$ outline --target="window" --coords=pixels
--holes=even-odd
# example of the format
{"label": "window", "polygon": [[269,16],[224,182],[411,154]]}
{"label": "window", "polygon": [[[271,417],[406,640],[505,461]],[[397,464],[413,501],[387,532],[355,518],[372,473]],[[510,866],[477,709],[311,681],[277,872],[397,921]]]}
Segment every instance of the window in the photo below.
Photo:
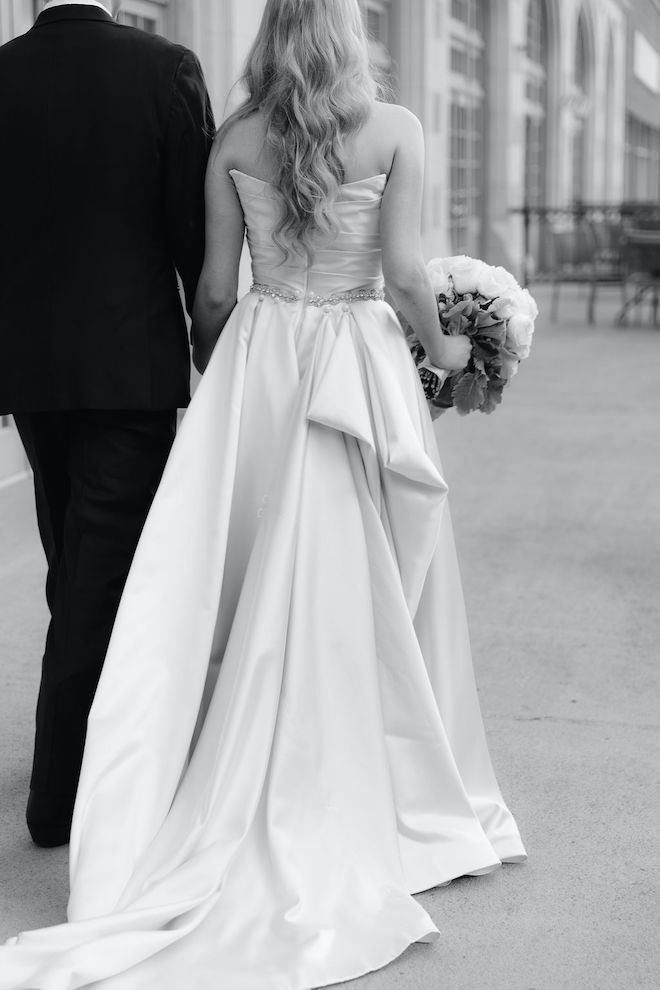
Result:
{"label": "window", "polygon": [[525,204],[531,206],[543,206],[545,198],[545,121],[528,115],[525,120]]}
{"label": "window", "polygon": [[465,46],[455,39],[452,43],[451,54],[451,72],[462,75],[468,79],[483,83],[483,54],[481,49],[471,46]]}
{"label": "window", "polygon": [[386,46],[388,41],[388,24],[387,11],[381,6],[368,5],[367,10],[367,31],[371,39]]}
{"label": "window", "polygon": [[573,199],[581,202],[588,194],[588,178],[586,164],[587,153],[589,145],[587,132],[589,119],[591,67],[586,24],[582,10],[578,18],[574,57],[574,97],[572,155]]}
{"label": "window", "polygon": [[482,34],[484,30],[484,5],[482,0],[452,0],[451,9],[451,15],[453,19],[460,22],[471,30]]}
{"label": "window", "polygon": [[573,198],[576,203],[582,202],[585,197],[586,189],[586,175],[585,160],[587,151],[586,132],[586,128],[584,122],[580,121],[573,135],[572,146],[572,166],[573,188]]}
{"label": "window", "polygon": [[451,105],[450,172],[450,231],[453,251],[460,253],[478,253],[479,247],[482,194],[483,112],[481,103],[461,99],[455,96]]}
{"label": "window", "polygon": [[625,181],[626,199],[633,202],[657,201],[660,196],[660,129],[651,126],[629,113],[626,120],[625,173]]}
{"label": "window", "polygon": [[120,22],[150,33],[157,33],[157,19],[136,14],[126,13],[122,13],[120,17]]}
{"label": "window", "polygon": [[545,4],[544,0],[530,0],[527,17],[527,39],[526,50],[527,58],[536,65],[545,65],[546,59],[546,40],[547,36]]}
{"label": "window", "polygon": [[365,25],[369,39],[370,55],[372,63],[379,73],[386,88],[390,88],[393,93],[395,89],[394,82],[392,77],[393,63],[389,48],[391,41],[391,11],[390,0],[362,0],[361,4],[364,14]]}
{"label": "window", "polygon": [[450,183],[449,226],[453,251],[477,255],[480,250],[482,224],[484,128],[485,39],[483,33],[485,22],[485,5],[483,0],[452,0],[451,45],[450,65],[451,71],[450,134]]}
{"label": "window", "polygon": [[586,92],[587,86],[587,76],[588,58],[585,29],[584,14],[580,13],[578,24],[575,51],[574,74],[574,82],[577,89],[582,93]]}
{"label": "window", "polygon": [[545,187],[546,183],[545,166],[547,154],[546,145],[547,87],[547,14],[545,0],[529,0],[527,16],[526,67],[525,97],[526,101],[525,126],[525,205],[540,206],[545,205]]}
{"label": "window", "polygon": [[367,32],[371,41],[383,46],[387,48],[390,42],[390,10],[389,0],[364,0],[362,5],[365,13],[365,21]]}
{"label": "window", "polygon": [[614,174],[613,163],[617,155],[612,108],[615,104],[617,75],[615,63],[614,38],[611,27],[610,29],[608,46],[607,67],[607,82],[604,95],[606,112],[605,117],[605,197],[608,201],[613,195],[613,178]]}
{"label": "window", "polygon": [[163,34],[165,29],[165,15],[167,3],[162,0],[124,0],[118,19],[120,23],[154,34]]}

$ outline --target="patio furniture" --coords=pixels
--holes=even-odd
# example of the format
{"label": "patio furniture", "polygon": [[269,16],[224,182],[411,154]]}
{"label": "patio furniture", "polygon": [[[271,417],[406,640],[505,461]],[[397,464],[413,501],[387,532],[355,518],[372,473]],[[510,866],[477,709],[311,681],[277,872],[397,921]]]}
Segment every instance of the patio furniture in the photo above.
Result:
{"label": "patio furniture", "polygon": [[619,325],[626,325],[628,315],[631,310],[640,306],[647,298],[651,304],[653,324],[657,326],[660,297],[660,228],[656,227],[637,227],[624,229],[622,241],[622,258],[624,273],[623,291],[624,301],[616,320]]}
{"label": "patio furniture", "polygon": [[623,284],[622,259],[620,249],[621,229],[618,223],[601,220],[582,220],[569,229],[556,229],[548,227],[550,266],[550,279],[552,284],[551,307],[551,321],[556,322],[558,316],[560,289],[562,283],[582,283],[590,286],[587,301],[587,319],[589,324],[595,323],[595,307],[598,286],[602,284]]}

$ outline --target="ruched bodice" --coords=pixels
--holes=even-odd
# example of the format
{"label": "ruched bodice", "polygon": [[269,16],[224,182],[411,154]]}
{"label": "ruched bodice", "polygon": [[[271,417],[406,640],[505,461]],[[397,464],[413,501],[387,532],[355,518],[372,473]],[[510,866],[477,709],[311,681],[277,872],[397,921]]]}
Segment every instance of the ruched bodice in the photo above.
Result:
{"label": "ruched bodice", "polygon": [[280,215],[280,202],[277,192],[270,183],[237,170],[230,170],[244,211],[254,282],[275,287],[285,292],[302,297],[309,294],[321,299],[343,294],[361,288],[380,289],[383,283],[380,236],[380,206],[387,176],[382,174],[342,185],[334,207],[338,230],[319,239],[313,258],[293,249],[286,260],[272,236]]}

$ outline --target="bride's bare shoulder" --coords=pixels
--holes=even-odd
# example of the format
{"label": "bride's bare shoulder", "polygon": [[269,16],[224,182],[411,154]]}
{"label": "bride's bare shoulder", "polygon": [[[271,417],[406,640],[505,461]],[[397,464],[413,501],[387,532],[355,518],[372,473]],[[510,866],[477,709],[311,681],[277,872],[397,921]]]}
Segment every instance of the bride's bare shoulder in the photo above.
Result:
{"label": "bride's bare shoulder", "polygon": [[356,135],[347,142],[347,181],[367,174],[384,173],[390,175],[395,159],[401,149],[409,145],[418,146],[421,126],[413,113],[403,106],[386,103],[374,102],[364,123]]}
{"label": "bride's bare shoulder", "polygon": [[227,171],[233,168],[258,176],[264,169],[264,148],[266,140],[266,124],[261,113],[256,112],[247,117],[234,120],[225,128],[221,127],[215,140],[212,154],[216,164],[221,164]]}
{"label": "bride's bare shoulder", "polygon": [[380,129],[384,127],[393,139],[406,138],[410,133],[421,130],[421,125],[417,117],[405,106],[391,103],[379,102],[374,102],[367,126]]}
{"label": "bride's bare shoulder", "polygon": [[395,155],[400,148],[411,143],[417,144],[422,130],[419,120],[410,110],[403,106],[396,104],[375,102],[372,106],[370,114],[361,133],[361,143],[363,147],[371,149],[371,153],[376,153],[383,162],[392,162]]}
{"label": "bride's bare shoulder", "polygon": [[375,101],[372,105],[372,119],[378,119],[402,126],[409,126],[411,122],[415,122],[419,123],[418,119],[413,112],[403,105],[387,102]]}

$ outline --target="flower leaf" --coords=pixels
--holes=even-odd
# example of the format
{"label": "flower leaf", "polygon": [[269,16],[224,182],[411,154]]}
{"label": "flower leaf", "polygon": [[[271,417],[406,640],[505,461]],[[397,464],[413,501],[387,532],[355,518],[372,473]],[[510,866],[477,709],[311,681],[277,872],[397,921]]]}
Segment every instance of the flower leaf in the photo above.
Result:
{"label": "flower leaf", "polygon": [[480,328],[479,337],[492,341],[497,345],[498,350],[504,345],[506,337],[506,327],[503,322],[498,321],[498,323]]}
{"label": "flower leaf", "polygon": [[499,356],[500,350],[496,342],[487,337],[485,339],[482,334],[478,334],[473,337],[472,345],[473,349],[472,354],[474,358],[486,362],[492,362]]}
{"label": "flower leaf", "polygon": [[462,300],[455,304],[446,314],[450,319],[458,315],[466,315],[471,314],[476,305],[471,298]]}
{"label": "flower leaf", "polygon": [[455,380],[454,376],[450,375],[445,381],[438,393],[432,400],[431,405],[439,410],[449,409],[454,405],[454,401],[452,393]]}
{"label": "flower leaf", "polygon": [[476,318],[477,325],[481,328],[496,326],[501,322],[495,318],[486,310],[482,308],[478,312]]}
{"label": "flower leaf", "polygon": [[481,413],[491,414],[502,401],[503,392],[506,382],[499,379],[494,378],[488,381],[485,399],[480,408]]}
{"label": "flower leaf", "polygon": [[486,396],[487,383],[488,381],[486,375],[479,372],[469,372],[462,375],[455,384],[452,391],[452,396],[457,412],[461,415],[465,415],[480,408]]}

